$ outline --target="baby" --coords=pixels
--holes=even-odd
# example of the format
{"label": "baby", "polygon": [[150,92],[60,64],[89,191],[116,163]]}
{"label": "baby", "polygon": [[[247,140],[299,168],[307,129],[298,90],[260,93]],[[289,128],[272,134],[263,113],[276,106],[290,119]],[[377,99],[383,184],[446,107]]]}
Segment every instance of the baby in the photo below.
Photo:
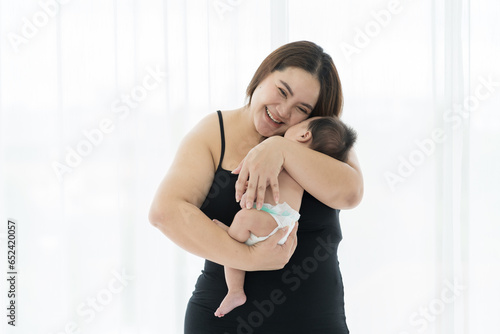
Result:
{"label": "baby", "polygon": [[[278,177],[280,192],[280,198],[284,202],[274,206],[268,203],[274,202],[270,186],[266,191],[265,202],[261,210],[243,208],[236,214],[230,228],[223,224],[218,224],[221,228],[225,228],[230,236],[236,240],[251,245],[266,239],[282,228],[288,226],[288,233],[277,243],[284,244],[295,223],[300,217],[299,211],[302,198],[303,188],[283,169]],[[356,140],[356,133],[336,117],[313,117],[291,127],[286,132],[284,137],[307,146],[312,149],[330,156],[345,163],[349,151]],[[225,267],[225,277],[228,288],[228,292],[221,304],[215,312],[215,316],[221,317],[246,302],[246,296],[243,289],[245,276],[245,272],[237,269]],[[244,197],[239,203],[246,203]]]}

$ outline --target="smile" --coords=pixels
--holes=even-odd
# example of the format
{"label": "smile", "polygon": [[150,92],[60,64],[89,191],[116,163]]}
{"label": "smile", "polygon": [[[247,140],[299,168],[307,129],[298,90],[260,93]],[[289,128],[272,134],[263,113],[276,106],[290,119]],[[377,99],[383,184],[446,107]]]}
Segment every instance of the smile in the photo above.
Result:
{"label": "smile", "polygon": [[271,120],[277,124],[283,124],[283,122],[281,122],[275,119],[272,115],[266,105],[266,109],[265,107],[267,114]]}

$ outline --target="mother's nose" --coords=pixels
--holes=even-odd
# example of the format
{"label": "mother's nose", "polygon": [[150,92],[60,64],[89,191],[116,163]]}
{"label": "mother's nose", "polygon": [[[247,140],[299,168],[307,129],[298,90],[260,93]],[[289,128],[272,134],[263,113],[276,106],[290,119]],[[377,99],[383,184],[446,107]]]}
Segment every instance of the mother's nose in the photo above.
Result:
{"label": "mother's nose", "polygon": [[288,119],[290,116],[291,111],[291,107],[286,103],[282,103],[278,105],[277,104],[276,109],[278,116],[282,119]]}

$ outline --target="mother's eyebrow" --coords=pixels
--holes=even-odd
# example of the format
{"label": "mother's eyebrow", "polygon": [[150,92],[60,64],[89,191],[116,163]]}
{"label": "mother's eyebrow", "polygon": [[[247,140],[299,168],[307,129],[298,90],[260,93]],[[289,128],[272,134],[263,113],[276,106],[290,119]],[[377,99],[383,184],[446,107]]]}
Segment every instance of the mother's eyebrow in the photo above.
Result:
{"label": "mother's eyebrow", "polygon": [[280,81],[286,88],[289,92],[292,97],[294,95],[292,90],[289,85],[285,82],[281,80]]}
{"label": "mother's eyebrow", "polygon": [[[287,83],[282,80],[279,81],[285,86],[285,87],[289,92],[291,96],[294,96],[293,92],[291,88]],[[301,102],[301,104],[308,108],[312,111],[314,108],[310,105],[306,103]]]}
{"label": "mother's eyebrow", "polygon": [[302,105],[308,108],[312,111],[314,108],[310,105],[306,103],[301,102]]}
{"label": "mother's eyebrow", "polygon": [[283,84],[290,94],[291,95],[293,96],[293,92],[289,85],[285,82],[282,80],[279,81]]}

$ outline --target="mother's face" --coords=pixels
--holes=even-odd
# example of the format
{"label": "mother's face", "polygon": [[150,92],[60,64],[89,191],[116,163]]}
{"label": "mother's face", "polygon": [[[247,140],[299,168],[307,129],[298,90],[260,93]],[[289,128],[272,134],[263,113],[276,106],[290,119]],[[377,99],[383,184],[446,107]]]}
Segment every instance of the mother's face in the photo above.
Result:
{"label": "mother's face", "polygon": [[281,135],[290,127],[308,118],[317,103],[320,91],[320,84],[316,77],[304,70],[294,67],[289,67],[283,70],[272,72],[258,85],[253,94],[250,106],[256,130],[264,137],[269,137],[275,135]]}

